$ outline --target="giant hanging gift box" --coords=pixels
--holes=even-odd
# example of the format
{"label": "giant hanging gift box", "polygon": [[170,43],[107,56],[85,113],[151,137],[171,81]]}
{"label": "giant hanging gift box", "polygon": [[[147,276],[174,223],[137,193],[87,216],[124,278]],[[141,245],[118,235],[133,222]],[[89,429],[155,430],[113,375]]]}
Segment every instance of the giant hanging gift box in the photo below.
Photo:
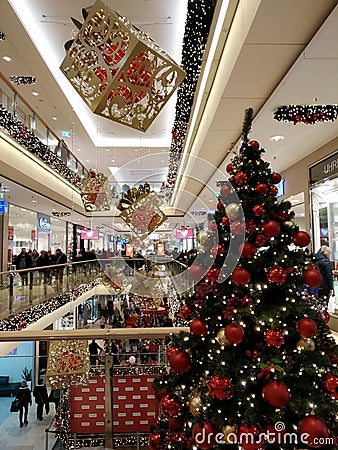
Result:
{"label": "giant hanging gift box", "polygon": [[146,131],[184,78],[186,73],[173,61],[171,57],[154,42],[148,35],[132,25],[128,20],[110,9],[106,4],[98,0],[94,5],[85,9],[88,13],[84,22],[80,28],[77,37],[73,40],[60,68],[72,85],[92,111],[96,114],[141,131]]}
{"label": "giant hanging gift box", "polygon": [[93,173],[92,177],[84,178],[81,182],[81,198],[84,205],[85,210],[89,212],[100,211],[109,211],[111,206],[112,196],[107,182],[108,178],[101,173],[96,174]]}
{"label": "giant hanging gift box", "polygon": [[71,386],[75,386],[88,383],[90,365],[88,344],[88,340],[78,340],[74,341],[66,340],[60,341],[51,341],[50,343],[46,376],[52,389],[65,389]]}

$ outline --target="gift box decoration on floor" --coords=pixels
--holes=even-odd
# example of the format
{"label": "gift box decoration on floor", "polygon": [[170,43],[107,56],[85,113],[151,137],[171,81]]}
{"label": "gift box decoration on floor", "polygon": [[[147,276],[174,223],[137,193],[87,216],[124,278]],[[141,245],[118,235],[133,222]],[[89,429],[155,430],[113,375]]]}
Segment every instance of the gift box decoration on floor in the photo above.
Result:
{"label": "gift box decoration on floor", "polygon": [[136,237],[143,240],[151,233],[157,229],[167,218],[167,217],[160,208],[162,201],[151,189],[149,184],[145,183],[144,185],[140,185],[139,188],[133,188],[124,193],[122,198],[116,206],[121,212],[119,217],[128,225]]}
{"label": "gift box decoration on floor", "polygon": [[68,340],[62,340],[60,341],[51,341],[50,343],[46,376],[52,389],[65,389],[71,386],[76,386],[84,384],[87,384],[88,380],[90,365],[89,357],[88,340],[78,340],[74,341]]}
{"label": "gift box decoration on floor", "polygon": [[85,9],[84,20],[83,25],[74,19],[71,19],[80,28],[75,40],[66,42],[67,53],[60,67],[63,73],[94,114],[99,115],[141,131],[146,131],[184,78],[185,73],[164,50],[159,47],[146,33],[135,27],[125,18],[112,10],[104,3],[99,0],[92,6]]}
{"label": "gift box decoration on floor", "polygon": [[90,173],[91,176],[82,180],[80,186],[81,194],[81,198],[84,205],[85,210],[89,212],[102,211],[109,211],[111,206],[112,198],[111,191],[107,182],[108,178],[101,173],[96,173],[92,171]]}

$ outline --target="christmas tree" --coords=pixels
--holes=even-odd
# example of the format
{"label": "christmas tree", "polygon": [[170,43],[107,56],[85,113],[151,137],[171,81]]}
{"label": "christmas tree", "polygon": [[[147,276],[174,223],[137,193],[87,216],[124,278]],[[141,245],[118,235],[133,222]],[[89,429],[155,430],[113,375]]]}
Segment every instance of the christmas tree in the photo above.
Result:
{"label": "christmas tree", "polygon": [[[251,108],[246,111],[243,127],[241,148],[226,169],[230,179],[218,182],[219,188],[218,203],[210,229],[199,235],[200,249],[199,262],[190,267],[190,275],[196,282],[193,291],[186,294],[179,314],[180,324],[190,327],[190,331],[168,337],[167,359],[170,367],[154,384],[160,411],[157,427],[151,433],[148,444],[151,450],[180,449],[222,449],[237,450],[338,448],[335,442],[338,392],[337,347],[328,327],[329,316],[317,299],[313,289],[321,284],[321,276],[313,261],[313,256],[307,247],[311,243],[309,234],[298,229],[289,201],[277,201],[277,185],[282,177],[271,170],[270,165],[262,159],[263,149],[257,141],[247,138],[251,128],[253,112]],[[239,261],[228,278],[225,269],[235,262]],[[238,201],[234,201],[234,192]]]}

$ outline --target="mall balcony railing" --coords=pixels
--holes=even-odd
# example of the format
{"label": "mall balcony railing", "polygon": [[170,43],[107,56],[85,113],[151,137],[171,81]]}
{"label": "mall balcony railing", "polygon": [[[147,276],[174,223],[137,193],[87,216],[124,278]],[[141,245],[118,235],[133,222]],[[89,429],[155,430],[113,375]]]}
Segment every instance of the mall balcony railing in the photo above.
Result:
{"label": "mall balcony railing", "polygon": [[43,119],[20,94],[0,71],[0,129],[43,161],[62,176],[73,184],[78,187],[81,179],[89,176],[89,172],[66,145],[62,138],[56,135]]}
{"label": "mall balcony railing", "polygon": [[[132,258],[115,257],[106,259],[94,259],[70,263],[16,270],[14,265],[9,265],[8,271],[0,272],[0,320],[8,318],[41,303],[61,296],[69,291],[77,289],[81,286],[85,286],[100,279],[108,268],[113,268],[122,271],[127,279],[131,280],[137,270],[147,266],[146,271],[165,276],[175,275],[185,270],[185,266],[169,258],[159,257],[152,260],[141,258]],[[63,295],[65,302],[67,302],[67,296]]]}

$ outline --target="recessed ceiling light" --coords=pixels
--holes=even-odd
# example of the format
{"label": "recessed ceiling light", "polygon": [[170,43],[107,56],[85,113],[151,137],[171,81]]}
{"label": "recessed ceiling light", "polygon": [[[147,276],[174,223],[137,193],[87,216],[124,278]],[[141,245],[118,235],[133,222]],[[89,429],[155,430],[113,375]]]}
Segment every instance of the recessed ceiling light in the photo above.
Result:
{"label": "recessed ceiling light", "polygon": [[274,136],[273,136],[269,139],[272,141],[277,142],[282,140],[285,139],[285,136],[280,135],[276,135]]}
{"label": "recessed ceiling light", "polygon": [[32,203],[37,203],[37,201],[35,200],[31,200]]}
{"label": "recessed ceiling light", "polygon": [[109,149],[104,150],[107,152],[109,152]]}
{"label": "recessed ceiling light", "polygon": [[80,152],[82,150],[79,148],[76,150]]}
{"label": "recessed ceiling light", "polygon": [[110,160],[114,163],[115,161],[115,159]]}
{"label": "recessed ceiling light", "polygon": [[139,149],[134,149],[135,152],[139,151],[137,150]]}
{"label": "recessed ceiling light", "polygon": [[86,162],[89,162],[91,160],[87,159]]}
{"label": "recessed ceiling light", "polygon": [[3,59],[8,62],[9,62],[13,59],[11,57],[7,56],[3,56]]}
{"label": "recessed ceiling light", "polygon": [[54,120],[54,121],[58,120],[58,118],[54,116],[53,115],[52,120]]}
{"label": "recessed ceiling light", "polygon": [[34,96],[38,96],[40,94],[36,91],[32,91],[32,95]]}

